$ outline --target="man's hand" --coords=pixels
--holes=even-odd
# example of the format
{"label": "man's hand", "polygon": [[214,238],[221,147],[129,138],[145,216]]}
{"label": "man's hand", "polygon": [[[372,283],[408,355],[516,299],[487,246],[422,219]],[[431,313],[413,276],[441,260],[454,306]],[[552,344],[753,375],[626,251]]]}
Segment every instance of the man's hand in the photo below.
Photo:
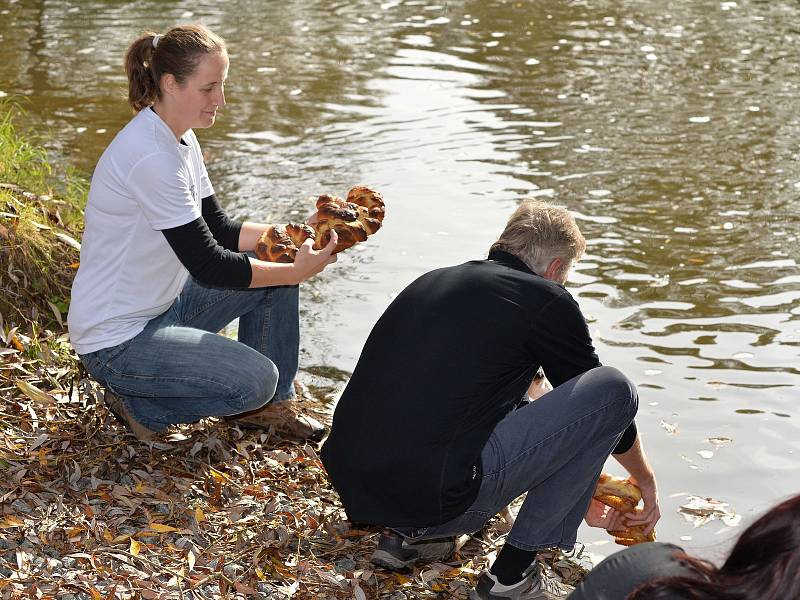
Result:
{"label": "man's hand", "polygon": [[626,526],[623,521],[623,515],[614,509],[594,499],[592,499],[585,517],[585,522],[590,526],[604,529],[608,531],[613,531],[622,529]]}
{"label": "man's hand", "polygon": [[337,255],[332,254],[338,241],[338,236],[335,230],[331,230],[331,237],[329,242],[326,247],[318,251],[313,249],[314,240],[309,238],[299,247],[294,263],[294,269],[297,276],[297,284],[320,272],[328,265],[337,261]]}
{"label": "man's hand", "polygon": [[644,504],[642,512],[632,513],[626,513],[626,524],[631,526],[645,524],[645,534],[649,534],[654,528],[661,515],[658,500],[658,492],[654,473],[645,456],[639,434],[633,444],[629,450],[621,454],[615,454],[614,457],[630,475],[630,480],[640,488]]}
{"label": "man's hand", "polygon": [[645,525],[644,534],[647,535],[653,530],[661,515],[660,511],[656,481],[654,476],[640,480],[636,476],[631,476],[630,481],[637,485],[642,492],[643,508],[641,512],[632,513],[626,513],[624,516],[626,526]]}

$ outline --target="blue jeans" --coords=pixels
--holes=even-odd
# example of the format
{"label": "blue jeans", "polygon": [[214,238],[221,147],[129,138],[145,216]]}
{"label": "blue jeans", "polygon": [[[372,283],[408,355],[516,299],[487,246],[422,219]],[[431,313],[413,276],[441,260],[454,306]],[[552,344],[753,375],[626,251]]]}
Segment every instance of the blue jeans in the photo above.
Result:
{"label": "blue jeans", "polygon": [[415,530],[398,527],[398,532],[415,540],[471,533],[480,530],[486,522],[519,496],[527,494],[507,539],[512,546],[529,551],[556,547],[571,550],[576,542],[577,530],[587,510],[599,475],[606,460],[637,412],[638,398],[634,385],[613,367],[598,367],[569,380],[538,399],[512,411],[498,423],[481,453],[483,474],[477,498],[463,514],[444,524]]}
{"label": "blue jeans", "polygon": [[[194,422],[208,416],[226,416],[254,410],[271,401],[281,401],[294,397],[293,383],[298,367],[299,345],[299,286],[287,286],[240,290],[205,287],[190,277],[179,296],[168,310],[149,321],[144,330],[135,337],[116,346],[81,355],[81,360],[92,377],[119,396],[136,419],[153,431],[161,431],[173,424]],[[216,334],[235,318],[239,318],[238,341]]]}

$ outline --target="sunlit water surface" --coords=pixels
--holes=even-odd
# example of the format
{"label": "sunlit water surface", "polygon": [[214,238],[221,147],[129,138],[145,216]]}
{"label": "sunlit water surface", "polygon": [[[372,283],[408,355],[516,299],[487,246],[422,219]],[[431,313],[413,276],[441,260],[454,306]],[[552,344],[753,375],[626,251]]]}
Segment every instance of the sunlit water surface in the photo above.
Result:
{"label": "sunlit water surface", "polygon": [[[573,209],[590,246],[568,285],[587,315],[603,362],[621,368],[641,389],[638,425],[659,478],[663,514],[659,539],[679,542],[713,558],[740,529],[715,521],[695,529],[677,511],[690,494],[723,500],[747,522],[782,497],[800,491],[800,250],[800,183],[797,61],[799,5],[789,2],[721,2],[688,0],[668,9],[664,2],[450,0],[437,5],[416,1],[349,1],[115,2],[22,0],[0,3],[0,95],[20,96],[56,156],[89,173],[106,145],[129,117],[121,58],[128,43],[143,30],[162,31],[176,22],[203,21],[228,40],[231,62],[227,104],[213,129],[198,132],[218,195],[236,217],[263,220],[299,220],[310,210],[309,197],[323,192],[341,194],[358,182],[382,190],[388,205],[385,227],[361,247],[353,248],[303,292],[303,365],[351,370],[372,324],[403,286],[430,269],[484,256],[520,197],[544,197]],[[613,551],[604,532],[583,528],[578,536],[598,555]]]}

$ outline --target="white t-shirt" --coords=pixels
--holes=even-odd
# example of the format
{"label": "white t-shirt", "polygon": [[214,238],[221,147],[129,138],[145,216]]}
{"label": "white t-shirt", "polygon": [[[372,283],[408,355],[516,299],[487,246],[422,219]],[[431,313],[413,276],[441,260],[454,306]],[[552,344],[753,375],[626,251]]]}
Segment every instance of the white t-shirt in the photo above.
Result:
{"label": "white t-shirt", "polygon": [[214,194],[196,137],[190,129],[179,143],[167,124],[148,107],[139,112],[117,135],[102,155],[93,174],[85,216],[85,229],[82,242],[80,266],[73,283],[68,323],[71,342],[78,353],[83,354],[114,346],[134,337],[143,330],[147,322],[167,310],[182,289],[189,275],[172,250],[161,230],[186,224],[201,216],[201,198]]}

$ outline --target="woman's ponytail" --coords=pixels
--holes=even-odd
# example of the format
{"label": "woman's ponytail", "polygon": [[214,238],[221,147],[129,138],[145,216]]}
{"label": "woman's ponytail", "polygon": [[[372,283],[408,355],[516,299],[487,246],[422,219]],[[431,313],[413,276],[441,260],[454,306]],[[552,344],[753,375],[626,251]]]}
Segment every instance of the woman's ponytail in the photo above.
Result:
{"label": "woman's ponytail", "polygon": [[153,55],[155,49],[153,44],[156,34],[148,31],[131,44],[125,55],[125,68],[128,79],[128,102],[136,113],[152,104],[160,95],[160,89],[158,83],[155,79],[151,66]]}

